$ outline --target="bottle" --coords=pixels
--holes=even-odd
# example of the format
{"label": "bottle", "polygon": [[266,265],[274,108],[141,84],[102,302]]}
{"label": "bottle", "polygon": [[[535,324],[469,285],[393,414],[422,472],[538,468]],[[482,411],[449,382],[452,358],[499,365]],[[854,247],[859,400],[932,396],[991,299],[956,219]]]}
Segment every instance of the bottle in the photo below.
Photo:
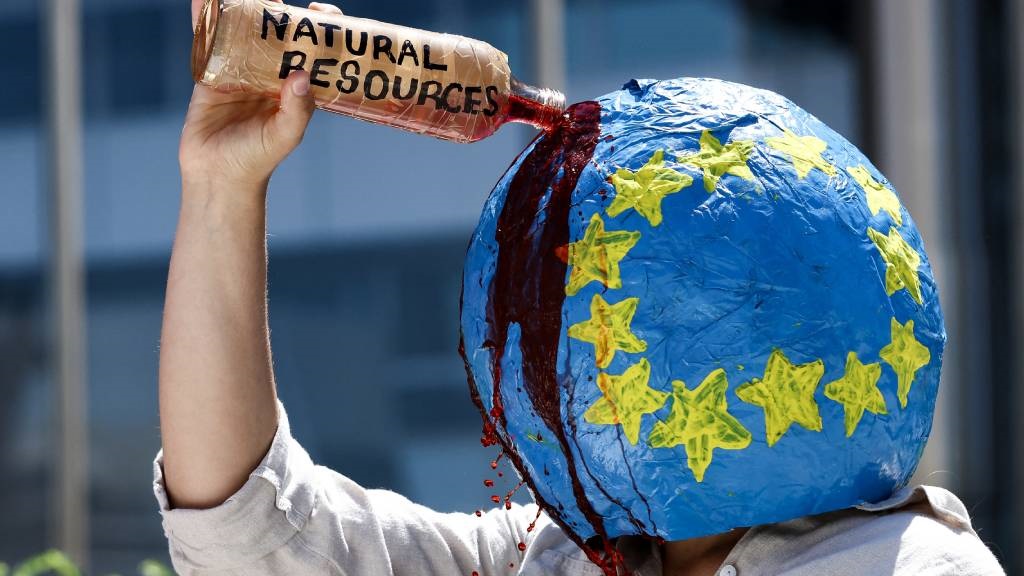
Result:
{"label": "bottle", "polygon": [[303,9],[268,0],[206,0],[196,26],[192,54],[192,73],[195,81],[222,91],[243,91],[278,98],[281,84],[292,71],[303,70],[310,74],[311,90],[318,108],[457,142],[474,142],[492,134],[508,121],[528,123],[543,129],[556,125],[563,113],[566,101],[560,92],[526,85],[512,76],[505,54],[484,42],[460,36],[426,31],[359,18]]}

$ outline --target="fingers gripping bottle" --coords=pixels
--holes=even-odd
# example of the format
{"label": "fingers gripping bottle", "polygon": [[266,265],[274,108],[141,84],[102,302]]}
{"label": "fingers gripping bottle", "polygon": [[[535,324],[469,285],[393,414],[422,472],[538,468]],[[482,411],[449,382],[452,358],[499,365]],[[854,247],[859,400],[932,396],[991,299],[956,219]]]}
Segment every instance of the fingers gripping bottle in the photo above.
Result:
{"label": "fingers gripping bottle", "polygon": [[524,122],[544,129],[557,124],[566,103],[561,92],[524,85],[512,76],[505,54],[484,42],[451,34],[436,33],[364,19],[298,8],[269,0],[206,0],[196,26],[192,58],[192,76],[198,82],[222,91],[242,91],[277,98],[282,83],[292,71],[308,71],[314,99],[321,109],[448,140],[471,143],[491,135],[507,121]]}

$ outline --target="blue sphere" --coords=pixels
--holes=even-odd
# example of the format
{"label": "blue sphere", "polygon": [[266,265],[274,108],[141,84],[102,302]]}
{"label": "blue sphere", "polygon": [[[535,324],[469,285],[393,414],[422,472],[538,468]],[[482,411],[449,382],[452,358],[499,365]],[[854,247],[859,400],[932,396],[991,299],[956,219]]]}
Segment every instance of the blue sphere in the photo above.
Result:
{"label": "blue sphere", "polygon": [[776,93],[718,80],[685,78],[665,81],[637,80],[589,104],[590,124],[582,127],[583,104],[569,111],[567,124],[539,137],[515,161],[493,190],[470,244],[465,264],[462,321],[464,355],[488,435],[500,442],[542,506],[577,539],[641,534],[675,541],[883,500],[910,480],[930,432],[945,339],[938,293],[919,232],[886,179],[855,146],[810,114]]}

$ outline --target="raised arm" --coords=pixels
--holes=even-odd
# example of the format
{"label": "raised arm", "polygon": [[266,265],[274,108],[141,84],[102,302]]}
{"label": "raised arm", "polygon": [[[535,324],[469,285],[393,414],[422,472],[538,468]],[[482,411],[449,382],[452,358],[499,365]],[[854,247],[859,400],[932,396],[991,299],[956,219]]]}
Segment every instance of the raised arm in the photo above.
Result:
{"label": "raised arm", "polygon": [[[299,144],[314,107],[306,73],[294,73],[283,86],[280,102],[238,94],[224,95],[202,86],[195,87],[182,134],[179,155],[182,179],[181,206],[168,279],[161,340],[159,380],[164,472],[169,495],[175,507],[204,508],[219,504],[241,486],[268,449],[277,427],[276,398],[267,323],[266,277],[265,206],[267,185],[272,171]],[[193,19],[202,2],[193,0]]]}

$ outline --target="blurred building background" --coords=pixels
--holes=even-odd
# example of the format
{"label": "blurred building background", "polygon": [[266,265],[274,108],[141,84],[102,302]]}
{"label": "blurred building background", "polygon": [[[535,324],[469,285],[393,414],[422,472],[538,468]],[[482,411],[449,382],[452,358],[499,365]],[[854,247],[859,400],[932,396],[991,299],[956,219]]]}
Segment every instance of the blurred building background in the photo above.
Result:
{"label": "blurred building background", "polygon": [[[797,1],[793,0],[492,0],[484,4],[464,0],[348,0],[343,7],[350,14],[481,38],[508,52],[515,71],[526,81],[563,88],[572,102],[610,92],[632,77],[715,76],[780,91],[861,146],[895,184],[919,223],[942,287],[949,339],[940,411],[920,478],[953,488],[968,504],[979,532],[1013,574],[1024,568],[1023,498],[1014,488],[1024,482],[1024,397],[1017,383],[1024,368],[1024,255],[1022,249],[1021,98],[1024,67],[1017,42],[1024,20],[1024,0]],[[461,257],[489,189],[533,133],[524,127],[507,127],[491,139],[472,145],[451,144],[319,113],[301,149],[274,175],[269,205],[271,322],[278,382],[297,436],[317,460],[369,486],[389,487],[441,510],[471,510],[489,505],[483,484],[493,452],[479,446],[480,420],[470,402],[457,349]],[[188,0],[81,0],[84,178],[85,324],[88,554],[91,574],[132,574],[142,558],[167,558],[151,490],[151,460],[158,448],[157,365],[162,298],[178,203],[177,142],[191,87]],[[54,478],[60,468],[53,312],[49,304],[53,252],[48,220],[52,171],[47,133],[47,3],[0,0],[0,47],[4,55],[0,104],[0,508],[0,561],[14,562],[55,545]]]}

